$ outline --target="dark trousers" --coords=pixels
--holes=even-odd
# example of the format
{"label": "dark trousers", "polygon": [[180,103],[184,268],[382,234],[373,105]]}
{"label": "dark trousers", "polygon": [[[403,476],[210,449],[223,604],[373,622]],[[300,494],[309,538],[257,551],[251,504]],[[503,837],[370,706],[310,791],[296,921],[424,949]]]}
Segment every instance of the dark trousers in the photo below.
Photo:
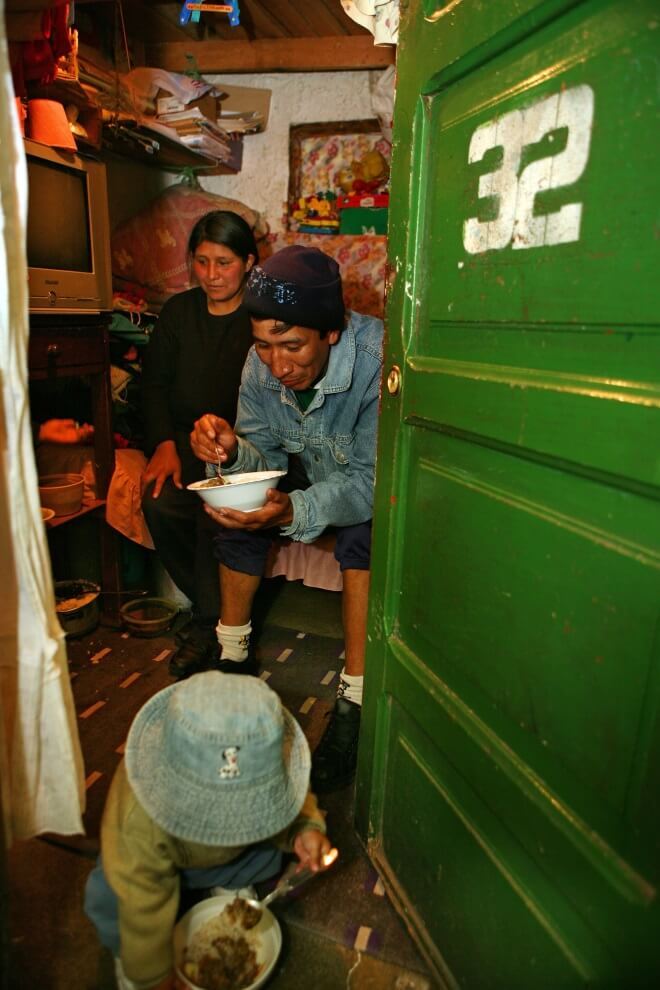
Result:
{"label": "dark trousers", "polygon": [[[264,573],[270,548],[273,541],[279,534],[279,530],[269,529],[255,531],[233,530],[226,530],[219,527],[213,539],[215,555],[218,561],[231,569],[239,572],[261,577]],[[366,522],[346,527],[334,527],[326,531],[336,533],[336,541],[334,553],[342,571],[349,569],[370,570],[371,519]]]}
{"label": "dark trousers", "polygon": [[[158,498],[152,498],[153,484],[148,487],[142,499],[142,508],[157,552],[166,570],[176,585],[192,601],[194,617],[201,621],[215,624],[220,613],[218,564],[213,551],[213,538],[220,527],[203,511],[203,502],[196,494],[185,489],[179,491],[169,478],[165,483]],[[204,465],[193,456],[190,448],[186,451],[182,443],[177,442],[177,449],[182,462],[183,485],[204,477]]]}
{"label": "dark trousers", "polygon": [[[233,570],[255,576],[263,577],[270,548],[274,540],[279,534],[279,529],[268,529],[256,531],[227,530],[218,526],[213,539],[215,556],[220,563]],[[335,557],[342,571],[346,569],[370,570],[371,520],[347,527],[330,527],[325,531],[336,533]],[[287,474],[281,479],[278,490],[289,493],[295,490],[305,490],[311,485],[298,455],[292,454],[289,458]]]}

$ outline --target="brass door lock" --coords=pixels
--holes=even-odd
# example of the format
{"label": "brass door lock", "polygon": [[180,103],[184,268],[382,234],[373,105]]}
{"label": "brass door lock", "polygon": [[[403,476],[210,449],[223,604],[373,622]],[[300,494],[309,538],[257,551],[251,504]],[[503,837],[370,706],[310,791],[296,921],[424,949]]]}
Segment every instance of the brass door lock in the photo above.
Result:
{"label": "brass door lock", "polygon": [[387,377],[387,388],[390,395],[395,396],[399,394],[401,387],[401,371],[398,365],[394,365],[390,370]]}

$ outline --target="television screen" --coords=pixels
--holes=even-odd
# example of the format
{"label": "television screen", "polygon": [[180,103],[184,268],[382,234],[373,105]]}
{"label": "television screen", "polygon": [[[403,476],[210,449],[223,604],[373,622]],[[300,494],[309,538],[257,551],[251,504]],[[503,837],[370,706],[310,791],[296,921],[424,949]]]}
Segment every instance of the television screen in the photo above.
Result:
{"label": "television screen", "polygon": [[93,266],[88,209],[87,177],[82,171],[70,169],[44,160],[38,160],[27,155],[29,202],[27,234],[28,265],[33,268],[51,269],[64,271],[93,272]]}

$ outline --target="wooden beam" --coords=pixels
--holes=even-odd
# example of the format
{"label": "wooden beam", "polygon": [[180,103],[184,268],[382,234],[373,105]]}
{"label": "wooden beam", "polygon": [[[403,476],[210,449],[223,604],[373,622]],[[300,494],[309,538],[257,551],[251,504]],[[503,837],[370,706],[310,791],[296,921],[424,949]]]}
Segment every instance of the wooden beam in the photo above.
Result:
{"label": "wooden beam", "polygon": [[188,54],[193,55],[199,72],[208,73],[299,71],[335,71],[385,68],[395,62],[394,46],[375,46],[371,35],[358,36],[346,36],[257,40],[252,42],[211,41],[179,42],[145,45],[145,55],[149,66],[179,73],[189,68]]}
{"label": "wooden beam", "polygon": [[69,0],[5,0],[5,7],[7,12],[12,12],[41,11],[49,7],[61,6]]}

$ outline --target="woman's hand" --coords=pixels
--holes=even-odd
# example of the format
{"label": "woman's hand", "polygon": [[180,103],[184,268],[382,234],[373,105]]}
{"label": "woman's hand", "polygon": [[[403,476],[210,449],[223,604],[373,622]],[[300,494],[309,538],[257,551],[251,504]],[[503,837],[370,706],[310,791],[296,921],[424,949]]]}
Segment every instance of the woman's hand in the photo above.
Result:
{"label": "woman's hand", "polygon": [[141,479],[141,488],[142,494],[151,482],[155,482],[152,493],[152,498],[158,498],[166,480],[171,477],[174,485],[180,489],[184,488],[181,481],[181,462],[177,452],[175,442],[168,440],[160,443],[149,461]]}
{"label": "woman's hand", "polygon": [[306,829],[297,835],[294,842],[294,851],[299,858],[301,867],[307,867],[314,872],[320,872],[326,869],[336,859],[336,853],[327,865],[322,859],[330,852],[332,847],[329,838],[316,829]]}
{"label": "woman's hand", "polygon": [[212,414],[207,414],[196,421],[190,436],[191,447],[196,457],[204,461],[217,464],[219,460],[224,462],[234,457],[238,446],[237,437],[230,425],[227,421]]}
{"label": "woman's hand", "polygon": [[213,509],[207,502],[203,507],[209,516],[226,529],[238,529],[252,531],[267,528],[288,526],[293,520],[293,508],[289,495],[276,489],[268,489],[266,495],[267,501],[262,508],[249,512],[229,508]]}

